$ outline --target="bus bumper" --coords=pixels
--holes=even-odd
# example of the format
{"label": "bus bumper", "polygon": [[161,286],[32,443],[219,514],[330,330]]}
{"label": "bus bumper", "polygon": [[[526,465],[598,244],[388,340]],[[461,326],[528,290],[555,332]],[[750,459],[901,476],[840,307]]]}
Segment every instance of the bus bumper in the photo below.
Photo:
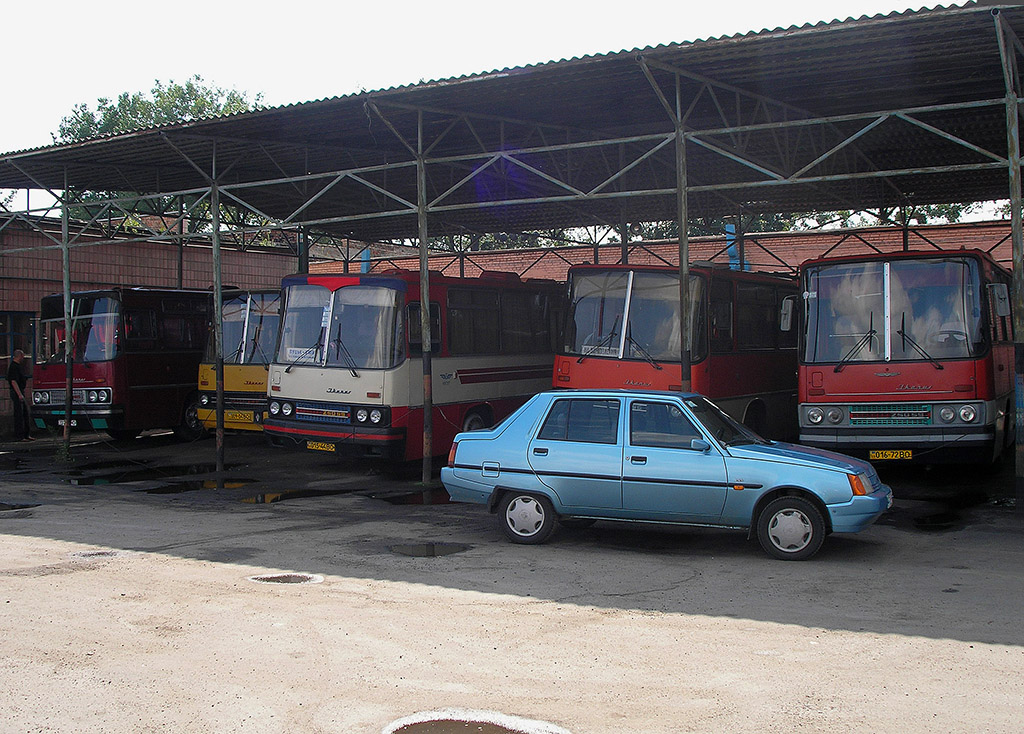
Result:
{"label": "bus bumper", "polygon": [[[124,418],[123,409],[116,407],[105,407],[99,408],[87,408],[75,407],[71,414],[71,429],[76,430],[118,430],[124,427]],[[63,429],[66,414],[63,406],[55,406],[43,408],[37,405],[32,407],[32,416],[35,426],[42,429]]]}
{"label": "bus bumper", "polygon": [[405,456],[406,431],[401,428],[384,428],[354,427],[324,429],[323,427],[312,428],[268,417],[263,427],[271,444],[281,447],[296,448],[303,448],[331,453],[346,457],[384,458],[394,460],[403,460]]}
{"label": "bus bumper", "polygon": [[894,461],[900,463],[959,463],[988,462],[994,458],[995,430],[993,426],[979,426],[975,428],[939,428],[924,434],[919,428],[860,431],[838,428],[810,428],[805,426],[800,429],[799,444],[831,450],[871,461]]}

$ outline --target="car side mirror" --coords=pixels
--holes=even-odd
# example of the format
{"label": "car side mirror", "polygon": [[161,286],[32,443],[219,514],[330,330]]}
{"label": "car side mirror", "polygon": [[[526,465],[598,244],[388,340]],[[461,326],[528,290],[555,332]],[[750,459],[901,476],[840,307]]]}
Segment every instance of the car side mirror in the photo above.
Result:
{"label": "car side mirror", "polygon": [[710,443],[702,439],[696,438],[691,440],[690,449],[701,452],[706,453],[710,451],[711,447]]}

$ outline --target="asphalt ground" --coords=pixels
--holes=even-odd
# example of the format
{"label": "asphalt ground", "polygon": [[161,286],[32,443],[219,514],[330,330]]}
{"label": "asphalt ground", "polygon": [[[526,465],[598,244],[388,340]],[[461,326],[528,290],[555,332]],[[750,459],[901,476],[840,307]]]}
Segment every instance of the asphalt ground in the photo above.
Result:
{"label": "asphalt ground", "polygon": [[[111,442],[101,434],[79,434],[68,458],[56,437],[0,446],[0,730],[15,732],[379,732],[418,712],[462,710],[519,716],[568,732],[787,731],[1020,731],[1024,715],[1024,538],[1012,494],[1012,466],[992,475],[970,468],[882,467],[897,496],[894,508],[863,534],[831,536],[815,559],[801,563],[774,562],[744,535],[726,531],[600,523],[589,529],[561,529],[550,543],[535,548],[508,544],[484,507],[446,503],[438,482],[421,487],[418,468],[341,461],[327,454],[272,449],[258,436],[228,435],[227,467],[218,490],[212,438],[181,445],[168,434],[149,434],[130,442]],[[441,731],[503,731],[488,724]],[[266,583],[253,577],[306,580],[312,583]]]}

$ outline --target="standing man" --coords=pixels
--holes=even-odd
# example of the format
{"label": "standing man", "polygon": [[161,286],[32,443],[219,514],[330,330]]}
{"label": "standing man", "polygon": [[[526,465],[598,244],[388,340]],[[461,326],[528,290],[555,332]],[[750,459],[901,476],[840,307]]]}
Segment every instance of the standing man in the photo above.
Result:
{"label": "standing man", "polygon": [[24,353],[22,349],[15,349],[11,357],[6,376],[10,386],[10,394],[14,409],[15,440],[26,441],[33,441],[30,435],[30,418],[28,401],[26,395],[27,376],[23,367]]}

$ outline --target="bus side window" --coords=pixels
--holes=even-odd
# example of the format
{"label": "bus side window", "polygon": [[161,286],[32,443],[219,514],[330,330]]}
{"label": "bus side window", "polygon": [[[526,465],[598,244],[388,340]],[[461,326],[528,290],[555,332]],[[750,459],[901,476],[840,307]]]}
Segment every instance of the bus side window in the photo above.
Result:
{"label": "bus side window", "polygon": [[157,343],[157,336],[155,312],[149,309],[125,309],[123,316],[126,348],[130,350],[143,350],[155,348]]}
{"label": "bus side window", "polygon": [[[410,303],[407,308],[408,314],[407,318],[409,349],[410,356],[422,356],[421,312],[419,303]],[[440,352],[441,339],[440,306],[436,303],[430,303],[430,319],[431,353],[436,354]]]}
{"label": "bus side window", "polygon": [[715,281],[711,283],[710,294],[710,308],[709,319],[711,351],[716,353],[733,351],[733,322],[732,283],[725,281]]}

